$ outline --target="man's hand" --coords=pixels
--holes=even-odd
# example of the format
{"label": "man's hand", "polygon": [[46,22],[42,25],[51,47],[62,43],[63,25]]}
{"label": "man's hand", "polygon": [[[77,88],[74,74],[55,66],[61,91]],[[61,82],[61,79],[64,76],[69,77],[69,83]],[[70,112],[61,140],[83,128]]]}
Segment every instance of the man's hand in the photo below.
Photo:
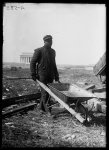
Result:
{"label": "man's hand", "polygon": [[62,83],[58,80],[55,80],[55,82]]}
{"label": "man's hand", "polygon": [[32,78],[35,82],[37,78],[39,81],[39,76],[37,75],[32,75]]}
{"label": "man's hand", "polygon": [[32,78],[35,82],[36,80],[36,76],[32,76]]}
{"label": "man's hand", "polygon": [[39,80],[39,76],[40,75],[36,74],[36,79]]}

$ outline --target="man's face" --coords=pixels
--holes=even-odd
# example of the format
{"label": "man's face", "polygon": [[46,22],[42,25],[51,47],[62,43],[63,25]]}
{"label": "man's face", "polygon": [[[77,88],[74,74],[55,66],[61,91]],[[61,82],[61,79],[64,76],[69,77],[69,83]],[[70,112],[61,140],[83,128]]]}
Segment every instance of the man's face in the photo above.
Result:
{"label": "man's face", "polygon": [[52,45],[52,39],[50,39],[45,41],[44,40],[44,45],[47,47],[51,47]]}

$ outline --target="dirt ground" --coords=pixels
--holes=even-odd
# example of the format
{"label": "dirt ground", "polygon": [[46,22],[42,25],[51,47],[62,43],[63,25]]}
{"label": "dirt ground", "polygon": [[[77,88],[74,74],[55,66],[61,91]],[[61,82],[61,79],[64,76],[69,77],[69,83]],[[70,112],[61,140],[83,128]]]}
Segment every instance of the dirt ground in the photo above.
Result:
{"label": "dirt ground", "polygon": [[[43,113],[37,108],[39,107],[35,107],[34,109],[29,111],[25,113],[20,113],[18,114],[2,120],[2,147],[58,147],[106,147],[106,116],[103,114],[98,113],[93,116],[91,124],[88,126],[86,126],[82,124],[73,116],[66,110],[63,108],[57,107],[53,107],[52,110],[52,115],[46,114],[47,113]],[[102,85],[98,79],[98,78],[94,76],[93,71],[94,70],[90,70],[83,68],[64,67],[60,69],[59,68],[60,81],[63,83],[72,83],[77,85],[81,87],[85,87],[87,82],[87,84],[94,84],[98,88],[102,87]],[[38,91],[38,87],[36,83],[34,81],[30,80],[18,80],[14,81],[3,78],[2,99],[2,100],[6,98],[24,95],[36,93]],[[19,68],[15,71],[12,70],[8,68],[4,68],[6,69],[3,69],[3,77],[7,76],[22,77],[30,77],[30,71],[29,69],[25,69]]]}

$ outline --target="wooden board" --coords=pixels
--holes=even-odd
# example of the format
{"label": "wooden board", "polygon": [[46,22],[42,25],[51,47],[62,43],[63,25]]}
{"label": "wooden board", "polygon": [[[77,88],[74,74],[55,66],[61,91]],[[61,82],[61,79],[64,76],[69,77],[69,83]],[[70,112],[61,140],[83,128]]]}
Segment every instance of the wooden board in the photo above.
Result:
{"label": "wooden board", "polygon": [[104,53],[104,54],[93,68],[93,71],[95,75],[101,75],[104,70],[105,70],[106,66],[106,53]]}

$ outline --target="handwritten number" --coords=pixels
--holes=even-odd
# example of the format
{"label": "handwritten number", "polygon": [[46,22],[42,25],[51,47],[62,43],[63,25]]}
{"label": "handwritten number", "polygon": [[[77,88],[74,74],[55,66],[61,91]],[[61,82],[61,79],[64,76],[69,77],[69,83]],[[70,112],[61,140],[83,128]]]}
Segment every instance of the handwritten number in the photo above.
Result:
{"label": "handwritten number", "polygon": [[16,10],[20,9],[23,10],[25,8],[22,6],[18,7],[20,6],[6,6],[7,10]]}

